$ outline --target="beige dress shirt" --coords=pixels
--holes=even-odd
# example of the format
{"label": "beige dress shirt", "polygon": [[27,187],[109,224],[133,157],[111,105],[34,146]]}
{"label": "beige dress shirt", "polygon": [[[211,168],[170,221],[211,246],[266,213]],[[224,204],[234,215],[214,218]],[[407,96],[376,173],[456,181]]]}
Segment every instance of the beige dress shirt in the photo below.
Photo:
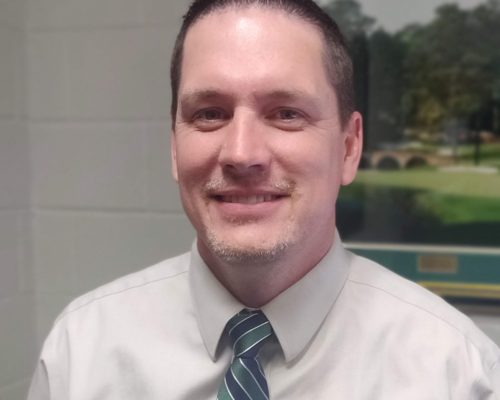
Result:
{"label": "beige dress shirt", "polygon": [[[320,263],[302,279],[262,308],[272,325],[277,338],[264,346],[261,356],[272,400],[348,400],[500,400],[500,350],[469,319],[429,292],[370,261],[346,251],[337,236],[333,247]],[[122,278],[89,293],[72,302],[57,320],[44,345],[27,400],[183,400],[214,399],[232,355],[226,339],[222,334],[227,320],[244,307],[214,278],[193,245],[191,252]]]}

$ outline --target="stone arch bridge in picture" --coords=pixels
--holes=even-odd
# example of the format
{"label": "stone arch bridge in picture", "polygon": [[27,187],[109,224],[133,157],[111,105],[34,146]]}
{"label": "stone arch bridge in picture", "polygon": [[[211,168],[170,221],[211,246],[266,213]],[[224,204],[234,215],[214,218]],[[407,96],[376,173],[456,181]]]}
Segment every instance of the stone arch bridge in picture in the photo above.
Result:
{"label": "stone arch bridge in picture", "polygon": [[432,166],[437,167],[449,165],[453,163],[453,157],[449,155],[432,154],[419,151],[409,150],[373,150],[364,153],[361,164],[361,168],[370,168],[384,170],[409,169],[419,167]]}

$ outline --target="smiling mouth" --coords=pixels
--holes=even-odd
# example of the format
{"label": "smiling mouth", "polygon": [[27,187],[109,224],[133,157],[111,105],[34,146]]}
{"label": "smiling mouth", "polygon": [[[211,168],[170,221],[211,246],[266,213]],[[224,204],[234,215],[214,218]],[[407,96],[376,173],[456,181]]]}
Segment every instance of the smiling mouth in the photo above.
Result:
{"label": "smiling mouth", "polygon": [[282,195],[271,195],[267,194],[265,195],[251,195],[247,196],[237,195],[219,195],[215,196],[215,199],[221,202],[229,203],[248,204],[256,204],[275,201],[285,196]]}

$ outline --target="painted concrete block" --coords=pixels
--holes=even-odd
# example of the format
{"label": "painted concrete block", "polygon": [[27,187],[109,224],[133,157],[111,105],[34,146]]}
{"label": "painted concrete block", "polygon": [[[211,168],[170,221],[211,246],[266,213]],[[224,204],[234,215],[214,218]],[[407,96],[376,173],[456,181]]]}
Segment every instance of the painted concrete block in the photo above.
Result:
{"label": "painted concrete block", "polygon": [[31,134],[33,161],[33,193],[35,204],[48,207],[104,208],[108,209],[144,209],[146,205],[146,193],[148,169],[147,152],[147,140],[141,134],[140,125],[132,123],[64,123],[62,124],[34,124],[30,126]]}
{"label": "painted concrete block", "polygon": [[149,142],[149,189],[149,206],[153,211],[183,212],[179,194],[178,186],[172,176],[170,149],[170,121],[165,121],[161,123],[148,123],[145,127],[145,134],[148,138]]}
{"label": "painted concrete block", "polygon": [[27,62],[29,94],[27,102],[30,119],[65,119],[67,115],[68,94],[66,53],[64,32],[39,32],[28,34],[27,45],[28,53]]}
{"label": "painted concrete block", "polygon": [[141,2],[133,0],[28,0],[27,5],[27,25],[29,29],[59,29],[82,28],[136,24],[142,20],[142,13]]}
{"label": "painted concrete block", "polygon": [[134,28],[132,29],[74,32],[68,34],[69,94],[69,106],[68,117],[80,119],[159,119],[166,118],[168,114],[170,92],[168,76],[169,72],[170,40],[163,29],[144,29]]}

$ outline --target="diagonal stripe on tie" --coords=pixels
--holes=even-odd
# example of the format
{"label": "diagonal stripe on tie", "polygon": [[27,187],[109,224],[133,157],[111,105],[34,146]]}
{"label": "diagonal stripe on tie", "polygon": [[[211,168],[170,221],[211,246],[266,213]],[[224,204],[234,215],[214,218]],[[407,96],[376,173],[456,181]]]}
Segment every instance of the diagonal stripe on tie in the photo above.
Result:
{"label": "diagonal stripe on tie", "polygon": [[252,399],[257,399],[263,396],[267,398],[268,389],[266,380],[261,373],[258,367],[258,362],[254,359],[238,359],[239,362],[234,363],[231,367],[240,376],[244,377],[245,381],[249,383],[247,387],[252,388],[248,390],[252,393]]}
{"label": "diagonal stripe on tie", "polygon": [[[239,336],[241,334],[239,333],[232,334],[234,333],[232,333],[235,329],[239,329],[238,330],[237,332],[242,332],[246,331],[245,325],[241,325],[247,321],[255,318],[259,316],[255,314],[237,314],[235,317],[228,322],[228,329],[229,329],[228,333],[231,337],[231,335],[235,335]],[[247,324],[250,323],[250,325],[254,325],[254,323],[250,322],[247,322]]]}
{"label": "diagonal stripe on tie", "polygon": [[234,400],[228,390],[226,380],[225,378],[224,381],[222,385],[221,385],[217,396],[217,400]]}
{"label": "diagonal stripe on tie", "polygon": [[271,335],[272,331],[270,325],[271,324],[267,321],[262,324],[251,329],[247,332],[244,333],[236,339],[233,346],[234,352],[236,357],[254,357],[253,352],[250,351],[254,348],[258,348],[261,347],[257,345]]}
{"label": "diagonal stripe on tie", "polygon": [[224,381],[221,385],[217,397],[218,400],[269,400],[269,389],[262,368],[257,357],[259,351],[266,339],[270,337],[273,333],[270,323],[261,311],[242,310],[242,311],[229,320],[226,330],[232,340],[234,355],[232,363],[225,375]]}

